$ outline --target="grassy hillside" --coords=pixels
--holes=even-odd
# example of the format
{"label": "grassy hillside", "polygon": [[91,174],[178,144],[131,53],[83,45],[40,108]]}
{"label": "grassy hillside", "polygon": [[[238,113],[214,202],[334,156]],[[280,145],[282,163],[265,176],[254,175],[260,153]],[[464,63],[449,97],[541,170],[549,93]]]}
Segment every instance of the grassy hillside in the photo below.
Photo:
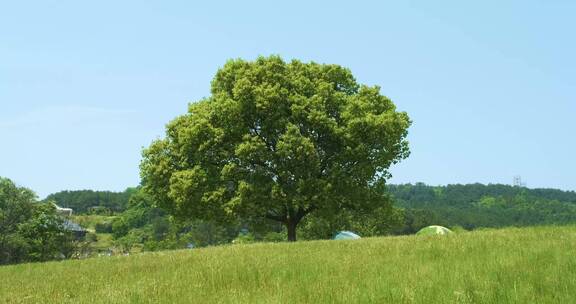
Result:
{"label": "grassy hillside", "polygon": [[421,237],[411,236],[365,239],[354,241],[319,241],[295,243],[237,245],[181,251],[151,253],[122,257],[106,257],[93,259],[0,267],[0,302],[13,303],[458,303],[572,303],[576,301],[576,227],[539,227],[532,228],[480,231],[441,237]]}
{"label": "grassy hillside", "polygon": [[95,215],[75,215],[71,217],[72,221],[77,223],[91,232],[94,232],[96,224],[106,222],[112,222],[116,217],[117,216]]}

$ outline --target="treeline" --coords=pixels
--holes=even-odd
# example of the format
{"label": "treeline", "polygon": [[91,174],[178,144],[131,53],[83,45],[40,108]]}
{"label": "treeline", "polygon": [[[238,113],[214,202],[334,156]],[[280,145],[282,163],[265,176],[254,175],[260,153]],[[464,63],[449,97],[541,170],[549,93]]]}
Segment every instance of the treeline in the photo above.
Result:
{"label": "treeline", "polygon": [[[388,185],[390,203],[368,213],[361,210],[342,210],[332,218],[309,216],[298,229],[298,238],[303,240],[330,239],[340,230],[352,230],[363,236],[374,236],[411,234],[428,225],[441,225],[453,228],[461,227],[468,230],[487,227],[527,226],[553,224],[569,224],[576,223],[576,193],[551,189],[531,189],[500,185],[471,184],[467,185],[431,186],[420,184]],[[147,251],[154,250],[207,246],[230,243],[264,241],[284,241],[286,232],[283,226],[271,221],[254,222],[248,219],[226,224],[207,221],[191,220],[175,218],[156,206],[152,198],[137,188],[130,199],[126,209],[111,221],[97,226],[97,232],[112,233],[116,246],[127,253],[135,246]]]}
{"label": "treeline", "polygon": [[485,227],[525,226],[576,223],[576,192],[553,189],[531,189],[499,184],[491,184],[487,185],[479,184],[436,186],[430,186],[420,183],[415,184],[388,185],[388,190],[395,202],[396,206],[404,209],[405,219],[404,227],[399,228],[396,233],[412,233],[421,226],[432,224],[437,224],[451,227],[460,226],[468,230]]}
{"label": "treeline", "polygon": [[122,212],[127,208],[128,202],[131,196],[136,190],[136,188],[128,188],[122,192],[98,191],[89,190],[67,191],[63,191],[48,195],[44,201],[52,201],[62,207],[72,208],[76,214],[109,214]]}
{"label": "treeline", "polygon": [[[437,186],[431,186],[421,183],[416,184],[388,185],[387,189],[392,203],[374,213],[364,214],[361,210],[355,211],[344,210],[329,220],[312,216],[302,224],[298,231],[299,238],[306,239],[330,238],[335,231],[347,229],[356,231],[364,235],[410,234],[428,225],[436,224],[451,227],[460,226],[468,230],[487,227],[523,226],[576,223],[576,192],[553,189],[531,189],[499,184],[476,184]],[[168,246],[166,239],[176,240],[181,245],[185,243],[194,243],[201,246],[228,242],[237,236],[238,231],[249,230],[256,239],[269,240],[284,232],[281,226],[265,222],[255,224],[248,221],[240,221],[224,228],[207,222],[194,222],[172,219],[164,210],[157,208],[152,200],[136,188],[129,188],[123,192],[94,191],[90,190],[78,191],[63,191],[48,196],[47,200],[52,200],[61,206],[73,208],[76,213],[96,213],[111,211],[119,216],[115,224],[114,234],[117,239],[125,238],[126,244],[149,242],[150,247],[157,246],[152,242],[159,242],[168,247],[175,246],[174,242]],[[214,238],[207,236],[192,241],[194,235],[217,234],[221,236]],[[112,233],[112,222],[107,229]],[[183,234],[190,236],[182,239]]]}
{"label": "treeline", "polygon": [[[64,191],[50,195],[45,202],[55,202],[61,206],[73,208],[76,213],[88,213],[104,209],[115,213],[110,217],[101,217],[102,221],[95,224],[96,234],[88,233],[86,241],[76,241],[62,223],[64,219],[56,215],[53,205],[37,201],[33,192],[25,188],[16,187],[10,180],[0,178],[0,264],[58,259],[76,256],[90,256],[90,244],[104,233],[111,233],[114,249],[126,252],[155,250],[198,247],[233,243],[285,241],[286,230],[284,226],[272,221],[255,221],[249,218],[225,223],[174,217],[156,205],[152,198],[139,188],[130,188],[120,193],[101,191]],[[487,227],[524,226],[576,223],[576,192],[551,189],[530,189],[505,185],[484,185],[480,184],[433,186],[419,184],[387,185],[389,203],[369,212],[358,210],[341,210],[332,217],[318,216],[307,217],[297,231],[299,240],[331,239],[339,230],[352,230],[365,237],[386,235],[411,234],[428,225],[441,225],[453,228],[461,227],[470,230]]]}

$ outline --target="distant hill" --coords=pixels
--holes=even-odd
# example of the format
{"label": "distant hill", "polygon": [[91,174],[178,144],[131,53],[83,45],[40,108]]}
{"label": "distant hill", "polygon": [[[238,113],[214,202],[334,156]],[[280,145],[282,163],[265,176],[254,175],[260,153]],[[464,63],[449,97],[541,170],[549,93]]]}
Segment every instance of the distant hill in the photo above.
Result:
{"label": "distant hill", "polygon": [[[411,234],[423,227],[432,224],[437,224],[450,227],[459,226],[469,230],[484,227],[528,226],[558,224],[576,224],[576,192],[553,189],[533,189],[500,184],[458,184],[442,186],[431,186],[422,183],[406,184],[388,185],[388,190],[394,201],[395,206],[404,209],[405,224],[391,233]],[[129,188],[122,192],[84,190],[76,191],[63,191],[49,195],[46,199],[54,201],[60,206],[72,208],[76,214],[85,214],[94,211],[94,207],[103,208],[114,213],[123,212],[127,207],[130,196],[135,192],[137,188]]]}
{"label": "distant hill", "polygon": [[67,191],[63,191],[48,195],[44,201],[53,201],[61,207],[73,208],[74,213],[81,214],[87,213],[93,209],[104,209],[113,212],[121,212],[125,210],[127,206],[130,197],[136,188],[129,188],[122,192],[100,191],[87,190]]}
{"label": "distant hill", "polygon": [[[420,226],[430,223],[439,224],[447,226],[461,226],[467,229],[473,229],[482,227],[526,226],[539,225],[576,223],[576,192],[553,189],[532,189],[499,184],[476,184],[437,186],[429,186],[422,183],[415,184],[389,185],[388,188],[395,201],[395,205],[406,209],[407,220],[411,220],[410,217],[421,217],[415,221],[425,221]],[[415,226],[412,230],[419,228]]]}

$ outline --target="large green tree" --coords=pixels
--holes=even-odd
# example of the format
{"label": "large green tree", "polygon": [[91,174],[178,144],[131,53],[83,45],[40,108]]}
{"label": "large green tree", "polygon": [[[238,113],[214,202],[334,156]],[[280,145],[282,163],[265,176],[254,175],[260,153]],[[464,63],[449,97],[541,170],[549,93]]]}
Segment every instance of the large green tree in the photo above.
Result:
{"label": "large green tree", "polygon": [[167,125],[166,137],[155,141],[143,153],[141,172],[144,187],[160,205],[175,214],[187,217],[218,219],[241,218],[245,221],[267,219],[283,223],[287,229],[289,241],[296,241],[296,226],[309,213],[330,217],[342,210],[374,209],[390,203],[384,194],[384,184],[389,175],[388,168],[410,154],[406,138],[410,120],[405,112],[398,112],[390,99],[380,94],[380,88],[358,84],[349,70],[340,66],[294,61],[286,63],[279,56],[259,57],[256,61],[232,60],[217,72],[212,82],[211,96],[190,105],[188,113],[178,117]]}

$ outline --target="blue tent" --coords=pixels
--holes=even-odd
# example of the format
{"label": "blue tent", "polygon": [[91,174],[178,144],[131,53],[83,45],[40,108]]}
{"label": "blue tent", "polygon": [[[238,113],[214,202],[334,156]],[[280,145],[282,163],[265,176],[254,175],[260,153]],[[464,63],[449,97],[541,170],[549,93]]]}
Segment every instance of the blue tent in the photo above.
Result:
{"label": "blue tent", "polygon": [[341,231],[335,235],[333,239],[335,240],[339,240],[356,239],[360,239],[361,237],[353,232],[349,231]]}

